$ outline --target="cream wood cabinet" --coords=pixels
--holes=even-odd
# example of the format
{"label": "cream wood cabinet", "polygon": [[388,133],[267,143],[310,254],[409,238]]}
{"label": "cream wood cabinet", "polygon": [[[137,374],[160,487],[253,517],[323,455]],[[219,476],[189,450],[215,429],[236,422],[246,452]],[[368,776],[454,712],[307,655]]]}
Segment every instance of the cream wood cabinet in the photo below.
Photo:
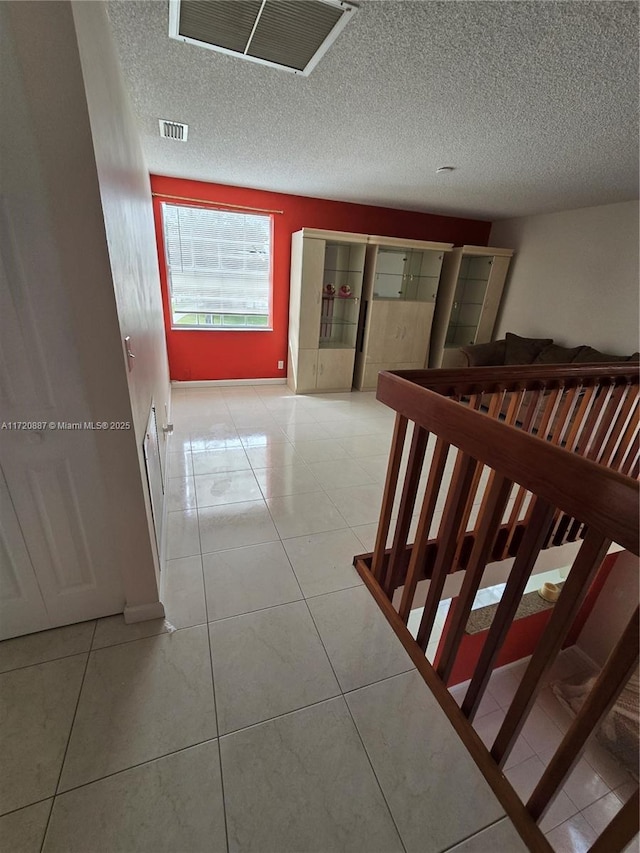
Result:
{"label": "cream wood cabinet", "polygon": [[296,394],[326,391],[346,391],[352,389],[355,352],[360,313],[367,235],[304,229],[292,235],[292,248],[287,383]]}
{"label": "cream wood cabinet", "polygon": [[382,370],[418,369],[426,367],[434,311],[443,260],[452,247],[452,243],[439,243],[370,236],[366,256],[362,306],[355,365],[354,386],[361,390],[376,389],[378,373]]}
{"label": "cream wood cabinet", "polygon": [[466,345],[489,342],[492,338],[507,273],[513,253],[510,249],[470,246],[466,245],[455,249],[447,255],[443,263],[441,281],[436,304],[428,367],[456,367],[465,365],[464,357],[459,348]]}

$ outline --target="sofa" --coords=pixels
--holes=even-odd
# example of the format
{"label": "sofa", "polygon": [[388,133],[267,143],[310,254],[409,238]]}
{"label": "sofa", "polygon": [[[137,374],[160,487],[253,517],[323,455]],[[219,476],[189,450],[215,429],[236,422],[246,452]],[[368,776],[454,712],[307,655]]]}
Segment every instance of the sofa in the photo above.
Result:
{"label": "sofa", "polygon": [[473,345],[462,347],[461,351],[466,359],[466,366],[473,367],[501,365],[588,364],[618,362],[635,362],[640,360],[640,353],[624,356],[605,353],[586,345],[569,348],[554,343],[552,338],[528,338],[507,332],[505,338],[487,343]]}
{"label": "sofa", "polygon": [[[512,333],[507,333],[504,339],[482,344],[465,346],[460,349],[467,361],[467,367],[510,365],[592,364],[618,362],[638,362],[640,353],[635,353],[630,356],[620,356],[601,352],[587,345],[570,348],[555,344],[551,338],[525,338]],[[537,434],[543,417],[543,409],[539,407],[531,428],[532,434]],[[491,400],[491,396],[482,394],[479,410],[487,412]],[[521,405],[520,412],[524,413],[528,407],[532,392],[526,392]],[[500,420],[506,417],[509,406],[509,399],[505,398],[499,416]],[[553,431],[558,415],[557,412],[549,428]],[[515,424],[521,426],[521,420],[519,415]],[[549,392],[544,392],[543,398],[547,396]],[[571,416],[571,421],[575,415],[575,411]]]}

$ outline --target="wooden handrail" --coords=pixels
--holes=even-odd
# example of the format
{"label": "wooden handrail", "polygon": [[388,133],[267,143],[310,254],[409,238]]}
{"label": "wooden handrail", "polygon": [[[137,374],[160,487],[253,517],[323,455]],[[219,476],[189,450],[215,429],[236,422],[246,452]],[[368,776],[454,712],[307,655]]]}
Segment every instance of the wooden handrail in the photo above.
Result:
{"label": "wooden handrail", "polygon": [[595,528],[612,540],[637,555],[639,551],[637,509],[640,490],[637,482],[534,436],[475,411],[470,410],[406,378],[407,371],[402,373],[382,372],[379,376],[377,399],[429,432],[445,436],[447,441],[568,514]]}
{"label": "wooden handrail", "polygon": [[608,363],[571,365],[509,365],[467,368],[453,368],[429,370],[408,370],[394,371],[393,375],[403,378],[420,387],[426,387],[447,397],[503,391],[569,388],[578,385],[584,386],[623,383],[627,381],[638,381],[639,362],[612,362]]}
{"label": "wooden handrail", "polygon": [[[637,612],[574,725],[560,747],[523,813],[505,789],[501,769],[532,707],[545,676],[564,643],[612,541],[636,555],[640,550],[638,515],[640,485],[633,479],[640,467],[639,437],[638,364],[617,363],[594,365],[521,366],[442,370],[384,372],[379,375],[377,398],[396,411],[396,421],[374,554],[355,557],[356,568],[512,819],[530,850],[547,849],[547,842],[530,822],[540,817],[578,757],[585,741],[614,699],[637,658]],[[543,549],[581,540],[561,593],[492,746],[480,751],[471,724],[514,620],[528,580]],[[505,587],[460,708],[453,711],[446,687],[456,665],[469,615],[488,563],[514,557],[507,575]],[[464,572],[460,593],[454,601],[433,668],[425,656],[447,577],[453,572]],[[594,851],[615,851],[637,826],[638,812],[626,806],[593,846]],[[415,639],[406,628],[411,609],[423,606]],[[421,481],[424,486],[414,543],[408,544]],[[409,423],[413,426],[410,453],[404,456]],[[417,584],[429,580],[426,601]],[[456,458],[450,477],[446,464]],[[427,455],[429,438],[436,443]],[[398,515],[391,520],[399,498]],[[428,457],[428,472],[421,471]],[[392,531],[392,546],[385,547]]]}

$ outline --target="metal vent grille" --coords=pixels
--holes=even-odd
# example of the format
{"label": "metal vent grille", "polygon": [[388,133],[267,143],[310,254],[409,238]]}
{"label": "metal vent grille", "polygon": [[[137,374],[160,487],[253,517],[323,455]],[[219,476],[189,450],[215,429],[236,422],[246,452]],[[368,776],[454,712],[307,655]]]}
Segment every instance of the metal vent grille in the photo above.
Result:
{"label": "metal vent grille", "polygon": [[232,0],[170,0],[170,17],[169,34],[172,38],[299,74],[308,75],[344,27],[357,7],[346,0]]}
{"label": "metal vent grille", "polygon": [[186,142],[188,137],[188,125],[181,123],[168,120],[159,119],[160,137],[179,141]]}

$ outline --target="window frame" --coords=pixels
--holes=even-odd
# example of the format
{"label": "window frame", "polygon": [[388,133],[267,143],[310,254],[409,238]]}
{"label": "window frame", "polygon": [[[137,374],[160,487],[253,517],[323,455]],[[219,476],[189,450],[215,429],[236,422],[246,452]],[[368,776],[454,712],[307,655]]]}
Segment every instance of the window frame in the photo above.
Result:
{"label": "window frame", "polygon": [[[161,235],[163,243],[167,293],[167,304],[170,326],[172,332],[249,332],[273,332],[273,279],[274,257],[274,217],[273,213],[256,210],[220,206],[214,203],[208,204],[200,202],[161,200],[159,206]],[[175,322],[174,316],[171,269],[168,256],[169,252],[165,224],[165,206],[169,207],[202,210],[245,216],[261,217],[269,220],[269,266],[267,323],[263,326],[227,325],[210,323],[204,324],[180,324]],[[217,313],[204,311],[195,311],[190,313],[219,317],[234,316],[232,312],[221,311]],[[239,314],[235,316],[247,318],[251,314]]]}

